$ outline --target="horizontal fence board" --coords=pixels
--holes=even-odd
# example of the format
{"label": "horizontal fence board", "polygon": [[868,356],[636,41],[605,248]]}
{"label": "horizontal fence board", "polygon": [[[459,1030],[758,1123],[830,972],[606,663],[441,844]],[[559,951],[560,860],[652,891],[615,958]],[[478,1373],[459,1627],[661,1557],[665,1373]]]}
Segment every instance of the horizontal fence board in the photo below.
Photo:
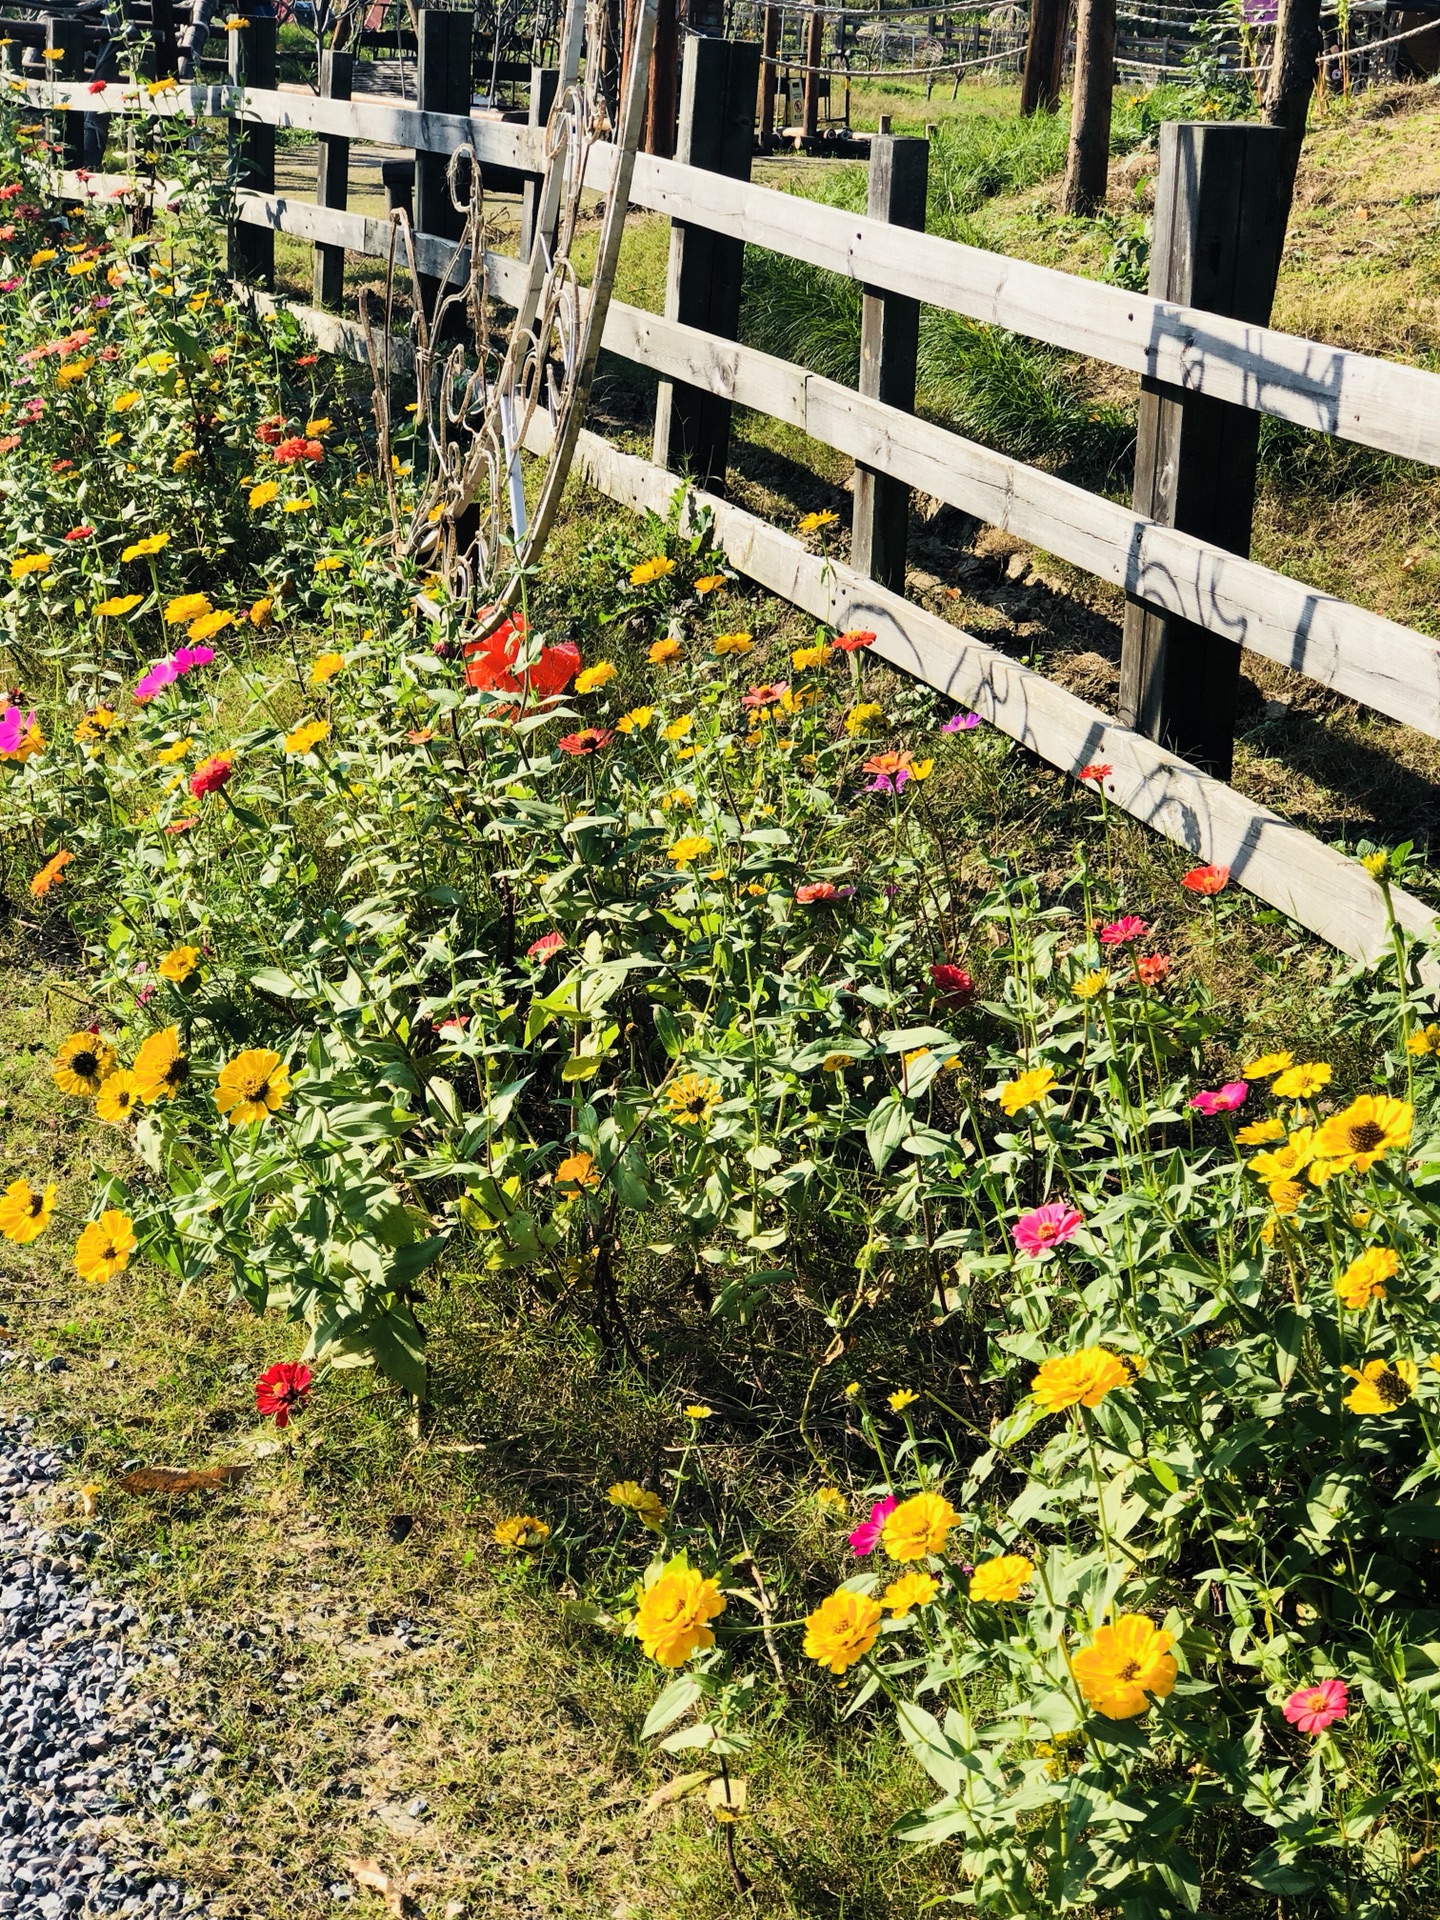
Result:
{"label": "horizontal fence board", "polygon": [[[884,222],[656,156],[637,155],[630,202],[886,289],[1187,390],[1198,391],[1320,432],[1440,466],[1440,375],[1226,318]],[[120,84],[93,95],[84,84],[36,81],[23,88],[32,104],[117,113],[224,115],[444,154],[466,145],[482,160],[536,173],[544,166],[546,130],[471,116],[425,114],[402,105],[212,87],[184,88],[155,97]],[[601,190],[613,180],[616,152],[603,141],[590,150],[586,184]]]}

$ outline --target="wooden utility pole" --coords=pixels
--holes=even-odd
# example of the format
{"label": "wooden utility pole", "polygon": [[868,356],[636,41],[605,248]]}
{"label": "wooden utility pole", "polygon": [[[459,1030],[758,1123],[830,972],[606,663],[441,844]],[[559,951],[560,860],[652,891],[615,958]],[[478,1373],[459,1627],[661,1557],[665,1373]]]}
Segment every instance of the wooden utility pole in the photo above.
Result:
{"label": "wooden utility pole", "polygon": [[1060,99],[1064,57],[1071,0],[1032,0],[1019,110],[1022,116],[1057,111]]}
{"label": "wooden utility pole", "polygon": [[1264,124],[1284,130],[1288,136],[1283,165],[1284,203],[1287,217],[1323,45],[1321,23],[1322,0],[1279,0],[1272,60],[1263,107]]}
{"label": "wooden utility pole", "polygon": [[647,153],[671,159],[675,152],[677,101],[677,71],[679,63],[679,33],[678,0],[658,0],[652,59],[650,69],[642,147]]}
{"label": "wooden utility pole", "polygon": [[818,134],[821,85],[821,64],[825,16],[817,7],[809,14],[807,22],[803,103],[803,133],[807,139],[813,139]]}
{"label": "wooden utility pole", "polygon": [[778,4],[766,4],[763,11],[761,58],[759,85],[759,146],[762,153],[770,152],[774,139],[775,101],[778,76],[777,58],[780,40],[781,14]]}
{"label": "wooden utility pole", "polygon": [[1065,213],[1090,216],[1103,205],[1106,193],[1113,94],[1116,27],[1116,0],[1078,0],[1072,119],[1063,200]]}

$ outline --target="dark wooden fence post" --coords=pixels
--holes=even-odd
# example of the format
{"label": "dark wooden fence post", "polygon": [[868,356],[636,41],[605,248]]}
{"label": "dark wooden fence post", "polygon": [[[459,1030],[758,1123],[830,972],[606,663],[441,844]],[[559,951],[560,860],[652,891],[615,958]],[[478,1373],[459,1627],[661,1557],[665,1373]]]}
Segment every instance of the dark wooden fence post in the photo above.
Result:
{"label": "dark wooden fence post", "polygon": [[[350,143],[348,137],[324,135],[320,137],[317,174],[316,205],[344,211],[348,203],[348,178]],[[343,303],[345,248],[328,243],[317,243],[314,250],[313,295],[316,306],[337,311]],[[348,101],[352,94],[354,59],[352,52],[330,50],[320,54],[319,89],[321,97]]]}
{"label": "dark wooden fence post", "polygon": [[1040,112],[1055,112],[1059,105],[1070,4],[1070,0],[1032,0],[1021,90],[1020,111],[1025,117]]}
{"label": "dark wooden fence post", "polygon": [[[546,127],[558,92],[560,69],[551,67],[532,66],[529,107],[529,125],[533,128],[542,129]],[[519,258],[528,260],[532,250],[536,215],[539,204],[540,180],[537,175],[527,178],[523,191],[519,243]],[[547,235],[547,244],[553,244],[553,235]]]}
{"label": "dark wooden fence post", "polygon": [[[859,392],[896,407],[913,412],[918,350],[919,304],[916,300],[867,286],[863,291]],[[902,483],[857,465],[854,480],[851,559],[856,568],[897,593],[905,590],[910,492]],[[926,223],[929,141],[890,136],[888,116],[881,116],[881,130],[871,141],[867,214],[871,217],[921,231]]]}
{"label": "dark wooden fence post", "polygon": [[779,74],[777,59],[780,44],[781,12],[778,4],[766,3],[763,13],[758,105],[759,113],[759,146],[762,153],[769,153],[774,143],[775,100]]}
{"label": "dark wooden fence post", "polygon": [[[1268,323],[1285,229],[1284,130],[1249,124],[1167,122],[1163,127],[1150,278],[1150,294],[1260,325]],[[1141,387],[1134,493],[1135,510],[1245,557],[1249,551],[1260,423],[1259,413],[1145,379]],[[1127,724],[1225,779],[1231,772],[1241,653],[1237,642],[1153,609],[1132,596],[1125,611],[1119,716]]]}
{"label": "dark wooden fence post", "polygon": [[[245,26],[229,34],[229,74],[233,86],[260,90],[274,90],[277,76],[276,51],[277,24],[273,16],[255,15]],[[231,118],[228,124],[229,141],[236,156],[235,173],[237,188],[272,194],[275,186],[275,127]],[[229,232],[228,265],[231,276],[244,283],[272,286],[274,278],[274,233],[272,229],[234,222]]]}
{"label": "dark wooden fence post", "polygon": [[[72,82],[84,79],[86,27],[83,19],[48,16],[44,18],[47,53],[57,53],[62,57],[46,61],[46,73],[53,79]],[[78,108],[59,115],[59,128],[52,127],[51,138],[58,132],[62,152],[61,163],[64,170],[71,171],[85,164],[85,116]]]}
{"label": "dark wooden fence post", "polygon": [[1070,135],[1062,199],[1065,213],[1089,216],[1103,206],[1106,194],[1115,72],[1116,0],[1077,0],[1075,67]]}
{"label": "dark wooden fence post", "polygon": [[820,70],[822,54],[825,16],[817,7],[808,15],[805,46],[805,69],[802,114],[802,132],[808,140],[817,136],[819,123],[819,106],[822,76]]}
{"label": "dark wooden fence post", "polygon": [[[686,35],[678,156],[682,162],[745,181],[750,175],[760,50],[758,44]],[[738,337],[744,242],[675,220],[673,224],[664,314],[728,340]],[[731,413],[730,400],[683,384],[664,381],[658,390],[654,452],[657,464],[688,473],[703,484],[725,484]]]}
{"label": "dark wooden fence post", "polygon": [[[471,109],[473,14],[423,9],[418,12],[417,99],[419,111],[468,117]],[[450,240],[457,240],[464,231],[464,216],[455,205],[448,183],[448,154],[416,151],[414,221],[417,232]],[[421,275],[420,284],[427,311],[432,312],[439,284],[433,276]]]}

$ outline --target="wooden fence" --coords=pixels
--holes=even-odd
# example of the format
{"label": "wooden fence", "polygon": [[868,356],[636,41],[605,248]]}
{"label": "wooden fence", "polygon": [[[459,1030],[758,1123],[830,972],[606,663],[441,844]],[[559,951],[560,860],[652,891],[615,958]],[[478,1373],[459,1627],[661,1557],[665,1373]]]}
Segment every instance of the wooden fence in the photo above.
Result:
{"label": "wooden fence", "polygon": [[[1166,128],[1153,293],[1138,294],[915,231],[915,143],[877,141],[866,216],[751,184],[748,141],[705,144],[694,102],[719,122],[753,108],[758,51],[715,40],[691,43],[680,161],[638,157],[630,203],[674,221],[666,314],[612,304],[603,345],[662,376],[657,459],[642,460],[587,432],[579,462],[591,485],[637,509],[667,510],[686,470],[690,511],[709,509],[719,545],[739,573],[833,626],[874,628],[877,654],[967,706],[1050,763],[1070,772],[1103,760],[1112,802],[1206,860],[1226,865],[1249,890],[1350,955],[1372,958],[1385,946],[1387,919],[1382,891],[1360,865],[1230,787],[1227,721],[1245,649],[1440,739],[1440,643],[1246,558],[1258,415],[1440,466],[1440,375],[1285,334],[1265,325],[1276,262],[1266,257],[1265,128]],[[486,172],[536,176],[544,162],[541,128],[430,108],[425,42],[447,16],[421,13],[418,106],[306,96],[274,89],[273,24],[258,19],[231,40],[233,84],[150,96],[116,85],[94,94],[76,78],[24,84],[32,106],[72,113],[224,116],[241,157],[231,265],[267,305],[275,232],[375,259],[390,252],[390,223],[344,210],[344,143],[356,139],[414,149],[418,162],[468,146]],[[1124,369],[1141,380],[1141,508],[1122,506],[914,415],[914,329],[922,302]],[[1123,670],[1128,725],[904,597],[894,531],[913,487],[1123,588],[1129,602]],[[823,557],[722,495],[731,404],[765,413],[854,458],[859,468],[852,563]],[[865,288],[861,392],[736,342],[739,280],[746,245],[760,246],[848,277]],[[327,207],[275,193],[272,142],[279,127],[321,135]],[[334,311],[286,303],[323,349],[364,358],[362,329]],[[422,273],[443,274],[454,243],[443,233],[420,231],[415,244]],[[1391,901],[1402,925],[1428,936],[1434,913],[1399,891]],[[76,199],[127,184],[114,176],[81,177],[71,168],[62,185]],[[486,261],[498,299],[517,286],[519,262],[496,255]],[[604,145],[592,151],[590,180],[605,187],[616,156]],[[1203,288],[1220,312],[1187,301]]]}

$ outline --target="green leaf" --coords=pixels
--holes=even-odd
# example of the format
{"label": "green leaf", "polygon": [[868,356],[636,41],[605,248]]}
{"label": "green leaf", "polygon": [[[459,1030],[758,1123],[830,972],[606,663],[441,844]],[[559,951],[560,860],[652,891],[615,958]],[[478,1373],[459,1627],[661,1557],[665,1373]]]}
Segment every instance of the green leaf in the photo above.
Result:
{"label": "green leaf", "polygon": [[704,1689],[694,1674],[683,1674],[664,1689],[653,1705],[642,1726],[641,1740],[648,1740],[663,1732],[683,1716],[703,1697]]}
{"label": "green leaf", "polygon": [[880,1102],[867,1119],[865,1130],[866,1142],[877,1173],[884,1171],[885,1166],[909,1131],[911,1122],[911,1111],[908,1103],[899,1096],[892,1094]]}

